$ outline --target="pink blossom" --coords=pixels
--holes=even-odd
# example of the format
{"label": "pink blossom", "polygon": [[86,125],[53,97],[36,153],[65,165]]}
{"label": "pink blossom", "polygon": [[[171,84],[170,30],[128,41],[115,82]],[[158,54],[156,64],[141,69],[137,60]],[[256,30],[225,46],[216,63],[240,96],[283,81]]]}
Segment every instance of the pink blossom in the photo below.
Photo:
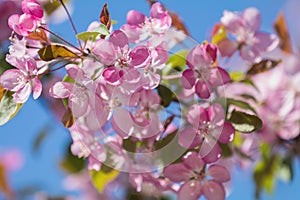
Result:
{"label": "pink blossom", "polygon": [[[103,71],[103,76],[105,80],[109,83],[113,85],[119,85],[123,78],[124,74],[129,73],[129,78],[131,74],[135,73],[136,69],[145,68],[150,64],[151,58],[149,49],[143,45],[137,46],[132,49],[129,48],[128,39],[126,35],[121,31],[117,30],[112,33],[110,37],[109,41],[101,39],[96,42],[93,51],[97,55],[102,64],[109,66]],[[140,78],[135,76],[131,78]],[[136,74],[139,75],[139,73]]]}
{"label": "pink blossom", "polygon": [[201,145],[199,154],[206,163],[211,163],[217,161],[221,156],[222,151],[218,143],[227,143],[232,141],[234,136],[235,130],[231,123],[225,121],[225,113],[220,104],[214,104],[207,108],[204,108],[199,105],[194,105],[190,108],[188,112],[187,117],[188,122],[193,126],[191,127],[187,127],[182,130],[179,134],[179,144],[185,148],[195,148],[200,145]]}
{"label": "pink blossom", "polygon": [[139,139],[155,137],[162,132],[163,127],[157,112],[154,112],[160,104],[160,98],[157,93],[151,90],[143,90],[138,93],[139,98],[135,106],[136,108],[131,112],[123,108],[116,108],[114,114],[112,118],[111,124],[113,128],[122,138],[126,138],[130,136],[135,137]]}
{"label": "pink blossom", "polygon": [[43,17],[43,9],[39,3],[37,1],[33,0],[24,0],[22,3],[22,10],[24,13],[20,15],[21,14],[15,14],[11,16],[8,20],[9,27],[18,34],[22,36],[27,36],[35,30],[40,23]]}
{"label": "pink blossom", "polygon": [[[178,200],[197,200],[203,195],[206,199],[211,200],[220,200],[225,199],[225,195],[226,195],[223,183],[230,181],[230,174],[226,168],[220,165],[210,165],[207,170],[204,161],[194,152],[187,154],[184,158],[183,162],[181,163],[172,164],[166,167],[163,172],[164,176],[170,180],[176,183],[183,183],[177,192],[178,196]],[[212,177],[208,180],[207,177]]]}
{"label": "pink blossom", "polygon": [[163,35],[170,29],[172,22],[171,18],[168,14],[167,11],[165,11],[161,4],[157,2],[157,3],[153,4],[150,11],[150,18],[147,17],[143,14],[137,11],[133,10],[129,11],[127,15],[127,24],[123,25],[121,28],[126,34],[128,37],[130,42],[138,43],[148,38],[148,37],[152,37],[156,35],[161,36],[159,35]]}
{"label": "pink blossom", "polygon": [[15,1],[9,0],[5,0],[7,1],[1,1],[0,4],[0,14],[1,12],[0,19],[1,28],[0,37],[0,45],[4,40],[8,40],[8,39],[11,34],[11,30],[8,25],[7,23],[9,16],[10,16],[15,13],[21,13],[21,6]]}
{"label": "pink blossom", "polygon": [[221,19],[222,24],[224,25],[227,31],[233,35],[236,39],[236,42],[228,38],[221,40],[218,44],[218,46],[222,56],[231,57],[236,51],[240,51],[240,55],[243,59],[252,63],[255,62],[259,62],[261,59],[261,53],[271,51],[279,44],[279,40],[274,34],[270,34],[263,32],[259,31],[261,23],[261,19],[260,12],[255,8],[247,8],[240,16],[236,13],[228,11],[224,11],[224,15]]}
{"label": "pink blossom", "polygon": [[4,72],[0,78],[0,82],[3,88],[7,89],[13,92],[15,92],[13,95],[14,101],[18,103],[22,103],[26,102],[32,91],[33,93],[33,98],[36,99],[39,97],[42,91],[42,84],[38,76],[40,74],[35,61],[32,59],[28,58],[25,58],[21,59],[15,59],[16,63],[14,63],[17,69],[11,69]]}
{"label": "pink blossom", "polygon": [[186,58],[189,69],[187,69],[183,72],[181,80],[182,84],[185,89],[193,89],[197,95],[201,98],[209,98],[214,89],[219,86],[223,85],[229,82],[230,80],[229,74],[225,70],[220,67],[213,66],[213,64],[216,60],[217,54],[217,49],[215,45],[209,44],[203,44],[205,45],[200,45],[193,48],[188,54]]}
{"label": "pink blossom", "polygon": [[[94,93],[97,91],[97,85],[94,81],[87,77],[87,75],[79,66],[72,64],[65,66],[69,77],[75,81],[75,83],[69,82],[57,82],[50,88],[49,92],[52,97],[57,98],[68,98],[69,106],[71,108],[72,112],[76,117],[80,117],[88,113],[90,107],[91,108],[98,113],[103,108],[102,103],[102,99]],[[95,108],[96,106],[97,104],[97,108]]]}

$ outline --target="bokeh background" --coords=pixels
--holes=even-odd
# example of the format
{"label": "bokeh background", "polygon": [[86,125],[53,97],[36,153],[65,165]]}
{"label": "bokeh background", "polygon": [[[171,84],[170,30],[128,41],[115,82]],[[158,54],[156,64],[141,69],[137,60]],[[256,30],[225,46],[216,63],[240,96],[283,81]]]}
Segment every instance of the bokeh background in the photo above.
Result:
{"label": "bokeh background", "polygon": [[[59,196],[70,193],[63,188],[63,181],[67,175],[60,167],[58,163],[63,159],[67,146],[71,141],[68,131],[63,126],[43,101],[35,101],[31,98],[23,107],[16,117],[5,125],[0,127],[0,152],[5,152],[14,149],[18,149],[23,155],[22,164],[22,168],[9,174],[8,180],[11,187],[17,190],[36,188],[54,196]],[[259,9],[262,15],[262,24],[261,29],[270,32],[274,32],[272,25],[281,10],[284,13],[287,19],[293,42],[300,42],[300,24],[298,28],[300,16],[299,12],[300,6],[299,0],[233,0],[187,1],[162,0],[161,2],[169,9],[179,14],[190,32],[193,38],[200,43],[204,40],[208,38],[214,24],[218,23],[221,16],[224,10],[241,11],[248,7],[253,6]],[[89,24],[94,20],[98,20],[101,9],[104,3],[108,3],[111,18],[119,22],[113,27],[116,29],[126,22],[126,15],[129,10],[134,9],[149,15],[149,6],[145,0],[108,0],[104,1],[100,0],[73,0],[69,5],[73,20],[79,32],[85,31]],[[233,173],[231,194],[227,198],[233,200],[241,199],[248,200],[254,199],[255,187],[253,183],[251,171],[241,169],[236,167]],[[285,199],[300,199],[300,165],[297,161],[294,168],[294,179],[292,183],[277,182],[274,194],[270,196],[264,193],[262,199],[278,200]],[[65,21],[58,23],[53,19],[50,25],[51,30],[75,44],[76,44],[76,39],[69,22]],[[45,137],[40,143],[37,143],[37,137],[41,135]],[[7,45],[2,46],[1,53],[5,51]],[[59,14],[63,16],[66,14],[61,11]],[[0,32],[3,25],[5,24],[0,24]],[[0,193],[0,200],[4,198]]]}

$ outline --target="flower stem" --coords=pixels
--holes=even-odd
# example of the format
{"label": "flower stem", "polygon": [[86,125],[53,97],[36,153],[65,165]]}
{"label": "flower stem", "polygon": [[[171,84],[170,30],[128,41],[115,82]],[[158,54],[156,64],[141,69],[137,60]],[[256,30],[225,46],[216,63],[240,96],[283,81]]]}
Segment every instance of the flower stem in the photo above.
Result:
{"label": "flower stem", "polygon": [[61,4],[66,12],[69,20],[71,24],[73,30],[75,34],[79,45],[82,50],[82,45],[80,41],[77,37],[78,32],[77,31],[72,19],[70,14],[64,2],[62,1],[64,0],[59,0]]}
{"label": "flower stem", "polygon": [[48,32],[57,38],[70,46],[74,48],[80,52],[84,55],[86,56],[86,53],[81,49],[80,49],[74,45],[63,38],[55,33],[42,26],[39,26],[41,27],[37,27],[44,30]]}
{"label": "flower stem", "polygon": [[162,76],[162,79],[165,80],[177,79],[181,77],[181,74],[174,74],[176,75],[172,75]]}

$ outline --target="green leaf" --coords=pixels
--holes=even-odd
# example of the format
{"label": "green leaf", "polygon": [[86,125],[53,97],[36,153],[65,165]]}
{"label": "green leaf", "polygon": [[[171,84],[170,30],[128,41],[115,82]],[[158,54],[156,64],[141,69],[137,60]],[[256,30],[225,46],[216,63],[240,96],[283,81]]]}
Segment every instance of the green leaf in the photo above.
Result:
{"label": "green leaf", "polygon": [[240,96],[244,98],[245,99],[254,100],[252,101],[257,102],[256,98],[254,96],[247,94],[241,94]]}
{"label": "green leaf", "polygon": [[275,155],[270,155],[271,153],[269,150],[268,156],[259,162],[257,164],[255,167],[253,176],[256,186],[256,198],[259,199],[261,191],[264,190],[269,194],[273,193],[276,181],[276,177],[280,168],[281,160],[279,156]]}
{"label": "green leaf", "polygon": [[230,78],[231,81],[235,81],[235,82],[243,80],[244,76],[244,73],[240,72],[229,72]]}
{"label": "green leaf", "polygon": [[4,53],[0,54],[0,75],[2,75],[5,71],[9,69],[12,69],[15,68],[6,61],[6,56],[4,56],[8,53],[6,52],[2,52]]}
{"label": "green leaf", "polygon": [[164,107],[168,107],[170,104],[175,98],[175,96],[173,92],[167,87],[163,85],[160,85],[156,88],[158,89],[158,93],[161,98],[162,102],[161,103]]}
{"label": "green leaf", "polygon": [[110,33],[107,27],[105,26],[107,25],[101,24],[99,26],[94,29],[93,28],[93,32],[96,32],[102,35],[106,35],[105,36],[110,34]]}
{"label": "green leaf", "polygon": [[45,61],[50,61],[54,59],[61,58],[78,58],[79,56],[73,52],[68,48],[65,46],[56,44],[54,45],[48,45],[39,50],[38,53],[41,59]]}
{"label": "green leaf", "polygon": [[72,154],[71,149],[71,144],[69,144],[68,147],[66,154],[64,158],[60,163],[60,167],[65,171],[69,173],[77,173],[84,169],[85,165],[85,160],[83,158],[79,158],[76,156]]}
{"label": "green leaf", "polygon": [[119,174],[120,172],[116,170],[113,169],[109,170],[103,170],[103,165],[100,171],[91,170],[90,173],[93,184],[95,187],[100,193],[103,192],[104,187],[111,181],[116,178]]}
{"label": "green leaf", "polygon": [[177,130],[173,132],[174,133],[169,134],[165,137],[154,144],[155,151],[156,150],[158,150],[169,144],[176,136],[177,134]]}
{"label": "green leaf", "polygon": [[220,148],[221,146],[222,152],[222,156],[226,158],[231,157],[233,153],[231,149],[228,144],[225,144],[219,143]]}
{"label": "green leaf", "polygon": [[89,40],[94,41],[95,41],[97,36],[99,35],[103,35],[106,36],[110,34],[109,30],[107,28],[104,24],[100,24],[99,26],[94,29],[90,32],[82,32],[76,35],[78,39],[85,41]]}
{"label": "green leaf", "polygon": [[122,147],[123,145],[123,147],[126,151],[135,153],[136,151],[137,146],[137,142],[132,141],[129,137],[128,139],[123,139]]}
{"label": "green leaf", "polygon": [[280,170],[279,171],[278,175],[280,179],[287,183],[293,180],[294,176],[293,161],[293,157],[291,156],[290,156],[283,158],[283,159]]}
{"label": "green leaf", "polygon": [[16,115],[21,108],[23,104],[15,103],[12,96],[13,93],[9,91],[6,91],[1,99],[0,104],[0,126],[4,125],[6,123]]}
{"label": "green leaf", "polygon": [[243,133],[249,133],[253,132],[262,128],[262,120],[256,116],[255,115],[251,115],[243,112],[237,111],[234,110],[231,114],[229,121],[231,122],[236,130]]}
{"label": "green leaf", "polygon": [[254,113],[257,114],[255,109],[246,102],[238,100],[232,99],[233,98],[228,98],[226,99],[228,108],[231,104],[232,105],[242,108],[249,110],[250,110]]}
{"label": "green leaf", "polygon": [[181,51],[180,51],[175,54],[170,56],[168,62],[167,61],[167,66],[168,66],[172,69],[176,69],[178,71],[182,71],[183,69],[186,65],[186,57],[188,53],[188,50],[183,50]]}
{"label": "green leaf", "polygon": [[283,61],[279,60],[276,60],[278,61],[272,60],[263,60],[260,62],[252,65],[250,69],[248,70],[246,74],[249,76],[249,75],[253,75],[265,72],[270,70],[277,66],[277,65]]}
{"label": "green leaf", "polygon": [[84,41],[91,40],[91,41],[95,41],[97,36],[101,33],[98,32],[84,32],[77,34],[77,38]]}

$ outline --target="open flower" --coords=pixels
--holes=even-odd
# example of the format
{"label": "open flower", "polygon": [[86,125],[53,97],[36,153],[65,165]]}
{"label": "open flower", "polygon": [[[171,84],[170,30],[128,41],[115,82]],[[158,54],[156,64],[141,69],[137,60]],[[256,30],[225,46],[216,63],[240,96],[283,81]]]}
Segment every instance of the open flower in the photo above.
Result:
{"label": "open flower", "polygon": [[44,13],[43,14],[43,9],[39,3],[37,1],[33,0],[24,0],[22,3],[22,11],[25,12],[21,15],[17,14],[12,15],[8,20],[8,24],[10,28],[16,32],[18,34],[22,36],[27,36],[35,30],[41,21],[43,17]]}
{"label": "open flower", "polygon": [[32,91],[33,93],[33,98],[36,99],[39,97],[42,91],[42,84],[38,77],[39,73],[36,63],[33,59],[29,58],[24,58],[22,59],[16,59],[14,63],[17,69],[11,69],[4,72],[0,78],[0,82],[3,88],[4,88],[13,92],[15,92],[13,95],[14,101],[17,103],[22,103],[26,102]]}
{"label": "open flower", "polygon": [[[178,200],[198,200],[203,194],[206,199],[211,200],[221,200],[225,199],[225,190],[223,184],[224,183],[230,180],[230,174],[226,168],[220,165],[210,165],[206,171],[206,166],[202,159],[194,152],[187,154],[184,158],[184,162],[170,165],[165,168],[163,172],[164,176],[175,183],[179,183],[183,182],[178,191]],[[207,177],[212,177],[208,180]]]}
{"label": "open flower", "polygon": [[278,39],[275,34],[270,34],[259,31],[261,23],[261,19],[260,12],[255,8],[248,8],[240,15],[233,12],[225,11],[223,17],[221,18],[221,22],[229,33],[231,33],[236,39],[236,41],[231,40],[228,38],[221,40],[218,44],[218,46],[222,56],[231,57],[236,51],[240,50],[240,55],[243,59],[252,63],[255,62],[259,62],[261,59],[261,53],[270,51],[274,49],[279,43]]}
{"label": "open flower", "polygon": [[225,116],[224,109],[218,104],[214,104],[207,108],[204,108],[199,105],[193,105],[189,110],[187,117],[188,122],[194,127],[188,127],[183,129],[179,134],[179,143],[182,147],[187,148],[194,148],[201,145],[199,154],[206,163],[211,163],[217,161],[221,156],[222,151],[218,143],[227,143],[232,141],[234,136],[235,130],[230,122],[225,122]]}
{"label": "open flower", "polygon": [[217,54],[217,49],[215,45],[209,44],[205,44],[203,45],[199,45],[193,48],[188,54],[186,58],[189,69],[187,69],[183,72],[181,80],[182,86],[186,89],[193,89],[197,95],[201,98],[209,98],[215,87],[223,85],[229,82],[230,80],[229,74],[225,70],[220,67],[212,66],[216,60]]}
{"label": "open flower", "polygon": [[148,38],[149,37],[157,35],[163,35],[170,29],[172,22],[172,20],[165,9],[163,8],[161,4],[157,2],[157,3],[153,4],[150,11],[150,18],[147,17],[143,14],[137,11],[133,10],[129,11],[127,15],[127,24],[123,25],[121,28],[126,34],[128,37],[130,42],[138,43]]}
{"label": "open flower", "polygon": [[[121,31],[117,30],[112,33],[110,37],[109,41],[103,39],[99,40],[95,43],[94,53],[97,55],[99,59],[103,64],[108,66],[103,72],[103,76],[105,80],[109,83],[113,85],[119,85],[122,80],[123,76],[128,78],[130,75],[125,76],[123,75],[127,73],[131,74],[135,74],[135,69],[144,68],[148,66],[151,61],[151,57],[149,49],[143,45],[139,45],[132,49],[129,48],[128,39],[125,33]],[[135,78],[140,78],[138,77],[132,77]]]}

